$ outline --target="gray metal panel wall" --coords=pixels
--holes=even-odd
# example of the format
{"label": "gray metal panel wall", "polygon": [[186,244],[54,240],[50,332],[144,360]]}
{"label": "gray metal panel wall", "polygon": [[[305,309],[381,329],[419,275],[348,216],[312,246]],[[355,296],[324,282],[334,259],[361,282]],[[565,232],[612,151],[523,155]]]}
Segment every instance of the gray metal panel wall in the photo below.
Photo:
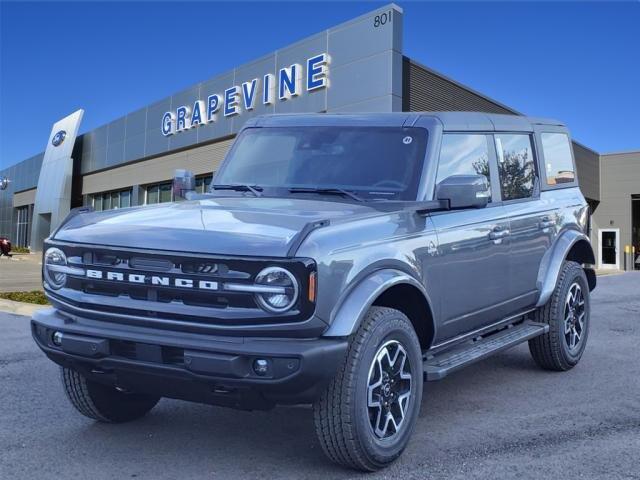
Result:
{"label": "gray metal panel wall", "polygon": [[619,261],[622,269],[624,246],[631,244],[632,235],[631,202],[632,195],[640,195],[640,151],[615,154],[604,154],[600,156],[601,167],[600,172],[600,203],[593,216],[593,237],[598,237],[598,229],[620,228],[620,240]]}
{"label": "gray metal panel wall", "polygon": [[228,139],[207,145],[200,146],[137,162],[131,163],[100,172],[83,176],[82,189],[83,195],[121,189],[138,184],[142,185],[170,180],[177,168],[185,168],[192,171],[197,175],[208,174],[217,170],[233,140]]}
{"label": "gray metal panel wall", "polygon": [[519,114],[514,110],[510,109],[456,82],[405,57],[403,68],[403,111],[475,111],[505,114]]}
{"label": "gray metal panel wall", "polygon": [[37,185],[44,154],[40,153],[12,166],[0,171],[0,177],[7,176],[11,182],[6,190],[0,191],[0,236],[5,236],[12,239],[16,237],[16,220],[13,205],[13,199],[14,193],[35,188]]}

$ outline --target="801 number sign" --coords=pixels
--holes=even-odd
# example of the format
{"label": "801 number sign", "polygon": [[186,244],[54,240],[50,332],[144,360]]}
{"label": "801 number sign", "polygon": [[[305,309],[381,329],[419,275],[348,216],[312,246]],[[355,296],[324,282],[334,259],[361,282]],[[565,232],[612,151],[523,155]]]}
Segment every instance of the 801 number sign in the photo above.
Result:
{"label": "801 number sign", "polygon": [[388,12],[384,12],[375,16],[374,18],[373,25],[376,29],[377,28],[386,24],[387,23],[391,23],[392,19],[392,12],[390,9]]}

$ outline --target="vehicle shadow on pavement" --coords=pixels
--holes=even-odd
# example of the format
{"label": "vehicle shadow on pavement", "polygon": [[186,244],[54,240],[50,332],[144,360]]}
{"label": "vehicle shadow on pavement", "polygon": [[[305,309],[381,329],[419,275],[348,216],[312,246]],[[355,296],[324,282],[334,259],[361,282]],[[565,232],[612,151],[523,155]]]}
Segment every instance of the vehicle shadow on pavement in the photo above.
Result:
{"label": "vehicle shadow on pavement", "polygon": [[[73,439],[75,454],[66,458],[91,459],[91,468],[100,470],[100,463],[106,469],[117,469],[120,477],[153,478],[171,478],[166,468],[173,472],[181,472],[183,478],[200,478],[207,475],[219,478],[358,478],[361,474],[332,465],[325,457],[315,436],[312,412],[310,406],[294,407],[280,407],[268,412],[246,412],[164,399],[146,418],[127,424],[113,425],[94,423],[74,415],[72,432],[66,432]],[[490,395],[493,388],[499,396],[500,385],[491,382],[492,377],[504,377],[510,371],[520,375],[537,370],[526,352],[521,351],[515,354],[508,353],[488,360],[439,382],[426,384],[420,418],[416,427],[415,438],[411,441],[406,455],[388,469],[366,478],[391,477],[418,462],[431,469],[430,456],[423,455],[425,451],[437,451],[437,440],[425,433],[434,427],[440,428],[440,418],[463,414],[485,407],[475,395]],[[451,428],[459,428],[454,421]],[[77,468],[88,468],[86,464]]]}

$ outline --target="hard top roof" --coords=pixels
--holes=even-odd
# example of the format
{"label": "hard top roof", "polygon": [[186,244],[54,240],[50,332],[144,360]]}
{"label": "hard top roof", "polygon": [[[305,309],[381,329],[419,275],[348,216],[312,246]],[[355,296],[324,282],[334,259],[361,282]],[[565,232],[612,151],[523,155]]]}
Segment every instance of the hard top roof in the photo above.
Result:
{"label": "hard top roof", "polygon": [[493,131],[508,130],[531,131],[534,125],[542,125],[565,126],[562,122],[550,119],[503,114],[496,114],[480,112],[396,112],[394,113],[323,113],[279,114],[258,116],[246,122],[245,127],[260,126],[329,126],[333,125],[344,126],[411,126],[416,124],[421,118],[430,117],[439,121],[445,131],[459,131],[472,130]]}

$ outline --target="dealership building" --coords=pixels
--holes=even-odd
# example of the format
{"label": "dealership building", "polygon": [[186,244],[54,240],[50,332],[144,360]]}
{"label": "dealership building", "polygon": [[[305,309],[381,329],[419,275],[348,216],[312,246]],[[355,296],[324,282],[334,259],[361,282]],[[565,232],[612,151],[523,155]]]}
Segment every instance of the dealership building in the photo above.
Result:
{"label": "dealership building", "polygon": [[[187,169],[195,172],[197,190],[205,191],[240,127],[251,117],[267,113],[328,112],[469,111],[522,115],[516,111],[431,69],[403,53],[403,10],[391,4],[311,36],[190,87],[88,132],[79,134],[83,111],[73,113],[54,124],[44,152],[0,171],[0,236],[7,236],[17,245],[40,249],[43,241],[72,208],[87,205],[100,210],[172,201],[171,180],[176,169]],[[592,209],[592,239],[597,251],[598,265],[605,268],[629,268],[631,255],[625,258],[625,246],[640,247],[640,151],[617,154],[600,154],[575,141],[573,147],[580,186]]]}

